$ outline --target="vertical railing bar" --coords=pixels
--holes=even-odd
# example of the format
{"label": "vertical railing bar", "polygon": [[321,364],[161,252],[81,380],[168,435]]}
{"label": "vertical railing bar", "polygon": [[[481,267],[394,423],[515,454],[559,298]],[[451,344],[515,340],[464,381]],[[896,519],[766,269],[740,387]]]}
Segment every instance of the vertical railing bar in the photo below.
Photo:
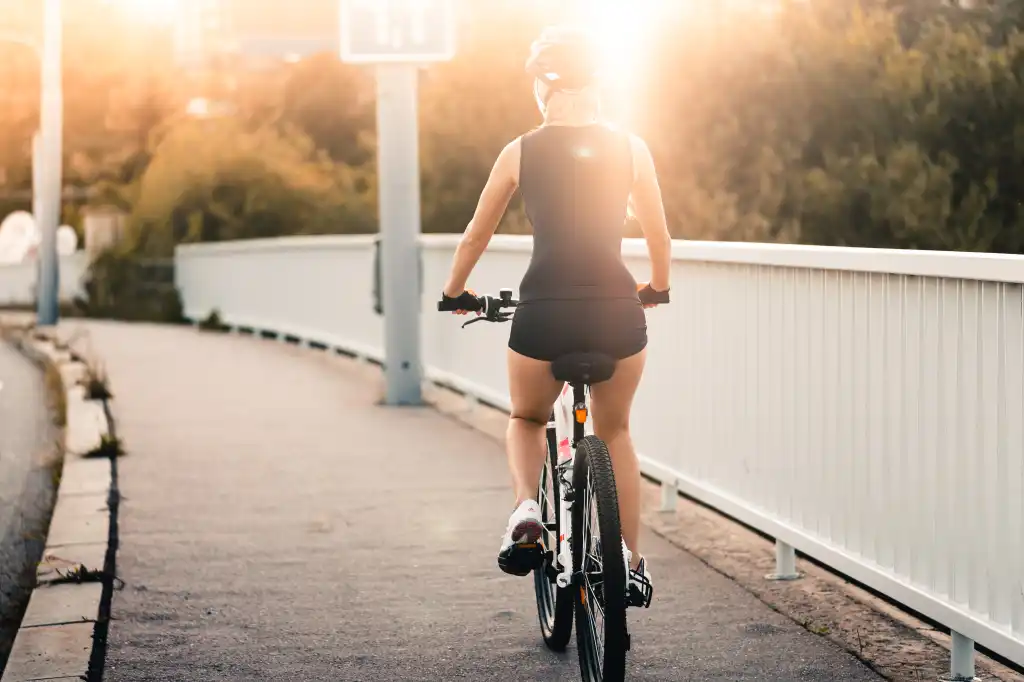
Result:
{"label": "vertical railing bar", "polygon": [[[922,467],[929,478],[933,473],[927,462],[923,437],[923,427],[924,411],[921,407],[924,399],[925,355],[924,350],[925,336],[924,331],[926,322],[925,307],[925,289],[927,285],[927,278],[919,277],[917,293],[917,311],[918,319],[916,345],[918,350],[916,398],[918,402],[917,417],[915,426],[917,445],[917,466]],[[915,534],[920,535],[920,544],[928,550],[921,567],[921,582],[927,586],[931,586],[931,563],[929,559],[932,555],[931,538],[925,540],[926,525],[924,520],[933,515],[927,512],[934,509],[934,497],[929,498],[930,488],[927,484],[922,488],[926,499],[925,511],[915,509]]]}
{"label": "vertical railing bar", "polygon": [[[956,282],[957,301],[956,319],[957,325],[955,363],[955,395],[958,408],[962,405],[963,387],[964,383],[963,370],[964,359],[961,355],[964,351],[964,310],[966,293],[962,281]],[[960,601],[960,584],[963,580],[962,571],[962,554],[955,549],[963,546],[963,541],[962,516],[954,513],[952,516],[953,530],[952,536],[957,538],[954,544],[954,558],[951,579],[954,601]],[[964,438],[964,429],[959,421],[963,418],[963,409],[956,409],[954,418],[956,422],[956,438],[954,442],[955,449],[952,456],[957,476],[953,478],[953,482],[950,499],[961,501],[962,497],[959,487],[956,483],[962,473],[961,466],[956,466],[966,458]]]}
{"label": "vertical railing bar", "polygon": [[[1008,480],[1008,468],[1005,443],[1006,435],[1006,411],[1007,401],[1006,374],[1008,370],[1006,360],[1006,285],[999,282],[996,286],[996,394],[994,443],[995,447],[996,470],[995,475],[996,489],[984,491],[988,504],[988,519],[989,537],[986,566],[986,581],[989,586],[987,611],[997,622],[1009,624],[1010,618],[1008,612],[1005,619],[1001,618],[1000,601],[1008,607],[1012,599],[1007,591],[1012,578],[1012,570],[1008,561],[999,562],[1003,570],[992,570],[997,556],[1000,532],[1006,533],[1006,514],[999,514],[999,502],[1005,503],[1009,498],[1000,494],[1000,483]],[[1010,543],[1016,541],[1007,536]],[[1005,601],[999,598],[1003,594]]]}
{"label": "vertical railing bar", "polygon": [[[907,369],[907,339],[908,329],[906,300],[907,290],[907,275],[899,275],[898,286],[900,333],[899,356],[899,385],[898,416],[896,422],[899,428],[900,442],[897,471],[897,479],[900,487],[906,489],[909,478],[909,451],[906,401],[908,392]],[[909,544],[916,541],[908,531],[909,518],[906,513],[907,507],[916,505],[907,505],[907,494],[896,494],[893,499],[894,509],[900,521],[894,526],[898,531],[894,539],[894,563],[898,568],[902,563],[905,567],[907,579],[911,578],[913,574],[911,557],[913,553],[908,551]]]}
{"label": "vertical railing bar", "polygon": [[[980,609],[978,591],[985,589],[979,577],[977,567],[977,557],[984,544],[983,534],[975,531],[985,522],[983,503],[979,493],[985,477],[978,471],[978,466],[967,465],[965,481],[967,509],[970,510],[965,527],[965,539],[972,544],[967,553],[966,562],[968,570],[968,606],[973,609]],[[985,353],[984,337],[985,323],[985,310],[984,283],[978,281],[975,285],[975,353],[973,390],[974,394],[974,416],[973,433],[974,457],[968,457],[966,452],[961,454],[969,461],[974,459],[979,466],[984,466],[987,462],[984,439],[985,427],[985,408],[984,381]]]}
{"label": "vertical railing bar", "polygon": [[[827,351],[824,346],[827,340],[828,317],[827,284],[829,271],[821,270],[821,306],[820,310],[821,332],[821,369],[822,379],[819,383],[820,389],[819,397],[821,409],[820,439],[817,455],[823,464],[819,469],[820,485],[819,502],[831,499],[831,490],[828,485],[830,478],[829,473],[833,467],[824,465],[831,459],[826,451],[827,433],[828,429],[826,424],[828,415],[825,406],[825,397],[828,393],[827,382],[824,375],[828,364]],[[818,503],[822,519],[819,525],[819,533],[831,541],[832,530],[831,516],[828,512],[832,505]]]}
{"label": "vertical railing bar", "polygon": [[[788,465],[790,481],[800,481],[800,476],[796,440],[796,420],[797,366],[796,355],[786,352],[788,369],[788,387],[784,381],[781,388],[788,394],[787,402],[789,413],[785,421],[788,426],[785,448]],[[783,339],[788,337],[797,344],[796,302],[797,271],[793,269],[786,269],[786,284],[785,291],[789,332]],[[791,522],[796,520],[796,513],[797,509],[794,504],[797,488],[790,487],[789,492],[786,496],[787,502],[787,517]]]}
{"label": "vertical railing bar", "polygon": [[[890,277],[887,273],[883,275],[884,281],[882,300],[881,321],[882,376],[887,385],[882,387],[880,397],[883,407],[883,414],[891,416],[890,393],[887,384],[892,381],[891,375],[889,305],[889,285]],[[885,418],[879,426],[883,468],[888,474],[885,478],[885,483],[880,486],[881,499],[879,503],[879,509],[884,516],[892,512],[890,505],[893,467],[890,432],[892,419]],[[885,559],[892,544],[891,536],[888,531],[879,534],[880,538],[876,559],[880,565],[893,568]]]}
{"label": "vertical railing bar", "polygon": [[[872,441],[873,428],[875,428],[871,406],[873,389],[872,352],[872,324],[875,295],[875,276],[868,275],[867,312],[864,325],[864,347],[867,360],[865,370],[866,385],[864,394],[865,436],[865,447],[861,460],[864,464],[867,486],[865,497],[871,518],[877,519],[879,506],[877,497],[880,492],[874,484],[875,463],[879,453],[873,452]],[[879,533],[867,533],[870,546],[870,556],[877,561],[879,550]],[[867,554],[869,548],[865,546],[862,550]]]}

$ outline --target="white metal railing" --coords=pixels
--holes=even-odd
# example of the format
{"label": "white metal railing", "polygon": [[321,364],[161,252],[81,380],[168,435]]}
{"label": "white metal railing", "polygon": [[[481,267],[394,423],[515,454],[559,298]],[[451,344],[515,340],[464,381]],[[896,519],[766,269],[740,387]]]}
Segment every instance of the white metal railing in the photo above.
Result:
{"label": "white metal railing", "polygon": [[[0,307],[9,306],[28,306],[36,304],[37,260],[13,264],[0,264]],[[79,251],[73,254],[59,257],[59,275],[60,281],[59,300],[70,301],[83,293],[83,285],[88,266],[88,257],[84,251]]]}
{"label": "white metal railing", "polygon": [[[648,311],[649,357],[632,422],[645,473],[777,538],[782,569],[797,549],[953,629],[956,650],[972,652],[971,639],[1018,663],[1024,658],[1024,257],[774,245],[678,242],[673,246],[673,304]],[[372,310],[373,246],[369,237],[307,237],[179,247],[176,276],[188,318],[200,319],[216,308],[226,323],[288,333],[374,357],[381,356],[382,321]],[[463,331],[451,316],[436,313],[435,303],[447,274],[458,236],[430,236],[423,239],[422,343],[427,375],[501,407],[508,407],[503,349],[509,332],[506,325],[478,325]],[[529,237],[495,237],[471,279],[474,290],[492,293],[518,284],[529,262]],[[647,277],[646,249],[641,241],[626,241],[623,254],[638,279]],[[973,659],[958,666],[973,671]]]}

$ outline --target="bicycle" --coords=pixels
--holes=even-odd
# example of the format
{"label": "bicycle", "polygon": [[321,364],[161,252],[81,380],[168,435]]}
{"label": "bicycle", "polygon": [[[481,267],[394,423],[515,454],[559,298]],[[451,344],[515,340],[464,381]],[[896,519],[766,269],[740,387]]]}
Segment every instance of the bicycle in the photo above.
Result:
{"label": "bicycle", "polygon": [[[545,644],[551,650],[564,651],[570,639],[575,615],[578,655],[583,682],[621,682],[625,675],[625,659],[631,644],[626,615],[627,605],[649,607],[654,591],[650,583],[642,586],[639,596],[631,598],[629,587],[629,568],[622,539],[617,495],[611,460],[606,444],[594,435],[588,427],[590,386],[612,378],[617,361],[600,353],[575,353],[555,359],[551,373],[566,384],[552,408],[547,428],[548,453],[538,486],[538,499],[545,531],[537,547],[538,565],[533,572],[540,627]],[[486,296],[475,297],[481,316],[463,323],[462,327],[480,321],[507,322],[513,314],[502,310],[518,306],[511,289],[501,289],[498,298]],[[438,311],[454,311],[444,301],[438,303]]]}

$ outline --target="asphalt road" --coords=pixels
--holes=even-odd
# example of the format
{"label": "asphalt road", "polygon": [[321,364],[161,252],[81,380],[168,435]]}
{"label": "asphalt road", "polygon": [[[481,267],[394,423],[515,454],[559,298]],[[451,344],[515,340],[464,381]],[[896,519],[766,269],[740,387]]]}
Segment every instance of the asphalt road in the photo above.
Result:
{"label": "asphalt road", "polygon": [[[89,324],[93,345],[110,372],[117,424],[128,454],[119,461],[120,506],[118,572],[127,585],[114,595],[105,681],[259,680],[356,682],[449,680],[562,682],[579,678],[575,647],[560,656],[546,651],[540,639],[530,580],[506,576],[496,568],[496,553],[512,501],[502,447],[489,438],[429,409],[389,409],[376,405],[377,387],[363,370],[321,354],[269,341],[139,325]],[[851,656],[786,619],[686,553],[647,532],[644,540],[656,583],[653,608],[630,613],[634,645],[629,662],[629,680],[828,681],[881,679]]]}
{"label": "asphalt road", "polygon": [[4,341],[0,340],[0,671],[6,658],[34,580],[36,563],[41,556],[44,546],[45,522],[53,503],[52,478],[45,464],[53,458],[56,448],[56,432],[47,406],[42,371]]}

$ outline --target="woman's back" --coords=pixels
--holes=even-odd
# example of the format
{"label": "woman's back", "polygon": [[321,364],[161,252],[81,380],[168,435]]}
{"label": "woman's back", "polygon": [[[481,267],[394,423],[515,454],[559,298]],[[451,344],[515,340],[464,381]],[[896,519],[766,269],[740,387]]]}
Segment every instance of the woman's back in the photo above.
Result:
{"label": "woman's back", "polygon": [[520,287],[520,300],[637,298],[636,282],[621,260],[621,243],[628,199],[634,181],[630,135],[604,125],[595,124],[582,126],[554,125],[542,126],[521,137],[519,184],[528,217],[533,227],[534,243],[531,263]]}

